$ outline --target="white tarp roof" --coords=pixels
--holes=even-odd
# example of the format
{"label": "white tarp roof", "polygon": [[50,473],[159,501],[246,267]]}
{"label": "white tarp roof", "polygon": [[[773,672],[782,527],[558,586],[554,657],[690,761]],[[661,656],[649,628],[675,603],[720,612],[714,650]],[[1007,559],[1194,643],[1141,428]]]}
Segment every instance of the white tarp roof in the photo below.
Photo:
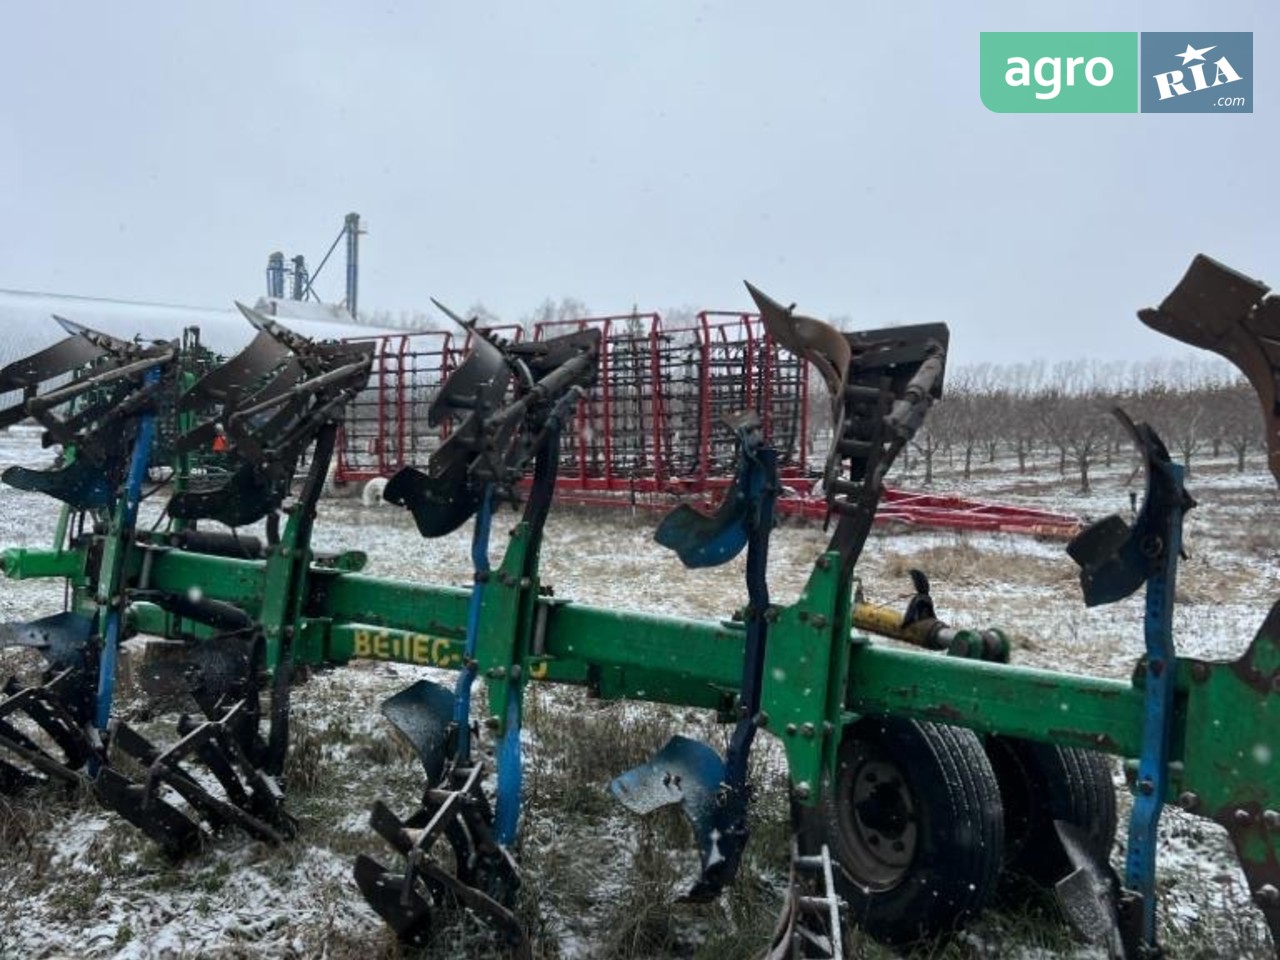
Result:
{"label": "white tarp roof", "polygon": [[[0,290],[0,367],[35,352],[67,336],[52,318],[54,314],[122,339],[178,339],[185,327],[199,326],[202,344],[218,354],[231,355],[248,343],[256,332],[231,302],[225,310],[208,309],[7,290]],[[336,339],[374,336],[396,331],[354,324],[344,309],[311,304],[303,311],[278,309],[282,323],[299,334],[318,339]],[[288,301],[262,301],[267,313],[271,303],[300,306]],[[294,312],[306,312],[306,317],[295,317]]]}

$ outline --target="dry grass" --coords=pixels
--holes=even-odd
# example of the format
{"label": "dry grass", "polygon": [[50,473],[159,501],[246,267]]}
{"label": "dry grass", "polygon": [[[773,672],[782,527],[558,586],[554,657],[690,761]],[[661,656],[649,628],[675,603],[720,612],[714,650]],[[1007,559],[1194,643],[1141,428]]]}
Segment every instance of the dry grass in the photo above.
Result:
{"label": "dry grass", "polygon": [[[404,814],[421,792],[421,767],[377,715],[377,701],[404,683],[365,665],[319,675],[297,691],[288,767],[289,809],[300,821],[298,841],[276,850],[230,834],[191,862],[167,864],[137,832],[118,821],[86,839],[75,864],[53,864],[69,820],[82,827],[96,813],[90,801],[46,791],[0,804],[0,958],[17,957],[10,930],[16,911],[44,902],[86,930],[112,909],[128,910],[149,898],[176,903],[194,919],[224,911],[248,876],[259,878],[278,899],[276,926],[256,940],[246,933],[172,953],[176,957],[324,956],[336,960],[421,960],[428,957],[497,960],[507,954],[491,934],[466,914],[441,915],[436,940],[428,951],[406,951],[361,902],[349,878],[349,863],[361,851],[393,863],[391,852],[360,821],[360,813],[379,795]],[[526,798],[521,855],[524,880],[517,907],[533,937],[537,960],[590,956],[620,960],[755,960],[765,949],[781,902],[789,841],[786,795],[773,743],[765,737],[755,757],[753,833],[738,881],[717,904],[698,907],[672,904],[693,878],[698,863],[691,832],[676,809],[639,821],[616,805],[607,791],[611,778],[648,758],[675,732],[702,737],[722,747],[725,734],[702,714],[668,707],[606,704],[588,700],[580,691],[531,688],[527,702]],[[906,569],[922,566],[934,582],[940,613],[959,625],[974,624],[975,610],[960,604],[990,601],[992,584],[1008,589],[997,625],[1035,625],[1039,656],[1054,666],[1076,667],[1075,632],[1084,646],[1094,634],[1081,615],[1075,568],[1067,560],[1017,554],[971,536],[887,537],[872,544],[864,567],[891,591],[906,592]],[[1190,559],[1180,580],[1179,599],[1191,609],[1249,596],[1259,588],[1252,563],[1280,560],[1280,530],[1256,521],[1259,498],[1249,493],[1219,499],[1207,488],[1189,522]],[[1162,920],[1171,957],[1272,956],[1254,911],[1242,907],[1240,891],[1213,876],[1178,871],[1162,872],[1169,895]],[[974,960],[1014,955],[1071,956],[1079,947],[1051,913],[990,913],[966,934],[915,949],[915,960]],[[621,520],[611,513],[598,519],[610,533],[640,531],[627,544],[647,539],[650,515]],[[849,956],[871,960],[899,956],[851,930]],[[150,936],[144,922],[131,912],[118,928],[116,950]],[[562,566],[578,565],[582,547],[575,543],[547,553]],[[820,546],[817,532],[802,532],[805,563]],[[788,571],[779,560],[777,574],[799,581],[808,570]],[[708,593],[692,575],[679,589]],[[1042,612],[1050,595],[1071,601]],[[1234,560],[1223,562],[1217,548],[1230,546]],[[1141,643],[1137,622],[1125,632]]]}
{"label": "dry grass", "polygon": [[[932,545],[910,552],[891,549],[881,554],[887,575],[904,584],[908,583],[908,571],[913,568],[923,569],[932,580],[960,587],[993,584],[1030,584],[1040,586],[1060,583],[1069,587],[1075,576],[1074,567],[1061,561],[995,552],[976,546],[970,537],[956,533],[953,542]],[[903,538],[903,545],[910,546],[910,538]]]}

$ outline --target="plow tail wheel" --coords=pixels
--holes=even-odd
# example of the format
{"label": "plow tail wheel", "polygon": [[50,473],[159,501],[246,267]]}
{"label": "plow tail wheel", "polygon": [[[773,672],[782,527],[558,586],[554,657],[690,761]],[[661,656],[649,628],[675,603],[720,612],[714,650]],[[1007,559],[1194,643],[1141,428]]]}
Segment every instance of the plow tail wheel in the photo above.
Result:
{"label": "plow tail wheel", "polygon": [[983,908],[995,885],[1003,859],[1004,816],[996,778],[978,737],[968,730],[901,718],[867,717],[847,728],[840,750],[836,780],[825,799],[818,831],[804,831],[801,842],[813,849],[824,840],[812,834],[822,832],[836,862],[835,885],[848,904],[848,919],[878,941],[901,945],[955,931]]}
{"label": "plow tail wheel", "polygon": [[1062,747],[1011,737],[989,736],[984,746],[997,776],[1005,807],[1006,877],[1000,893],[1012,901],[1025,900],[1034,889],[1050,890],[1074,869],[1053,826],[1056,820],[1077,827],[1084,853],[1102,867],[1107,867],[1115,838],[1117,823],[1115,788],[1109,758],[1096,752],[1072,747]]}

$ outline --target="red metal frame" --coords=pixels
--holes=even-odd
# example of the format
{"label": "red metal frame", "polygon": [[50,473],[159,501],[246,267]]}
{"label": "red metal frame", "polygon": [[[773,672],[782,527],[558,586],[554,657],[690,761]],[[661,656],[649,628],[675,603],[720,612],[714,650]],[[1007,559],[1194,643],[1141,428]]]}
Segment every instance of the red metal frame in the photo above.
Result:
{"label": "red metal frame", "polygon": [[[672,494],[712,499],[730,483],[733,472],[733,436],[721,417],[746,408],[759,410],[765,439],[777,450],[784,493],[777,506],[779,513],[826,519],[826,502],[814,493],[818,472],[810,469],[809,370],[801,360],[779,349],[753,313],[708,310],[697,313],[692,324],[666,327],[658,313],[636,313],[541,322],[532,329],[534,342],[585,329],[599,329],[603,337],[597,384],[578,405],[571,433],[564,438],[557,496],[561,501],[604,506],[669,507]],[[432,396],[470,349],[471,332],[462,340],[447,331],[358,338],[375,343],[375,369],[369,385],[345,410],[336,466],[336,480],[350,482],[390,476],[406,465],[423,465],[447,432],[429,430],[425,410]],[[1051,536],[1071,536],[1081,528],[1077,517],[950,497],[886,490],[876,520],[964,530],[1019,531]],[[518,325],[503,325],[489,331],[510,341],[521,342],[526,332]]]}
{"label": "red metal frame", "polygon": [[365,389],[345,409],[339,439],[334,478],[341,482],[362,481],[381,476],[389,476],[409,463],[424,462],[439,440],[426,428],[426,408],[432,396],[460,359],[452,334],[444,330],[353,339],[374,344],[374,371]]}

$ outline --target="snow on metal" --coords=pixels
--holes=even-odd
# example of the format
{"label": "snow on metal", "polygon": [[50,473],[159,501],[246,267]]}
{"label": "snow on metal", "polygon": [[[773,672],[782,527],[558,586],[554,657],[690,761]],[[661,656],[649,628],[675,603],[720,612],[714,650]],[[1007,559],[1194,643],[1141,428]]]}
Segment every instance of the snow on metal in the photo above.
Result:
{"label": "snow on metal", "polygon": [[[251,340],[255,331],[229,301],[225,309],[213,309],[0,289],[0,367],[61,340],[66,334],[52,319],[55,314],[120,338],[175,339],[186,327],[197,326],[201,332],[201,342],[217,354],[232,355]],[[302,305],[292,302],[286,310],[280,301],[265,301],[266,312],[277,313],[289,328],[311,338],[338,339],[387,333],[385,329],[355,325],[346,311],[316,304]]]}

